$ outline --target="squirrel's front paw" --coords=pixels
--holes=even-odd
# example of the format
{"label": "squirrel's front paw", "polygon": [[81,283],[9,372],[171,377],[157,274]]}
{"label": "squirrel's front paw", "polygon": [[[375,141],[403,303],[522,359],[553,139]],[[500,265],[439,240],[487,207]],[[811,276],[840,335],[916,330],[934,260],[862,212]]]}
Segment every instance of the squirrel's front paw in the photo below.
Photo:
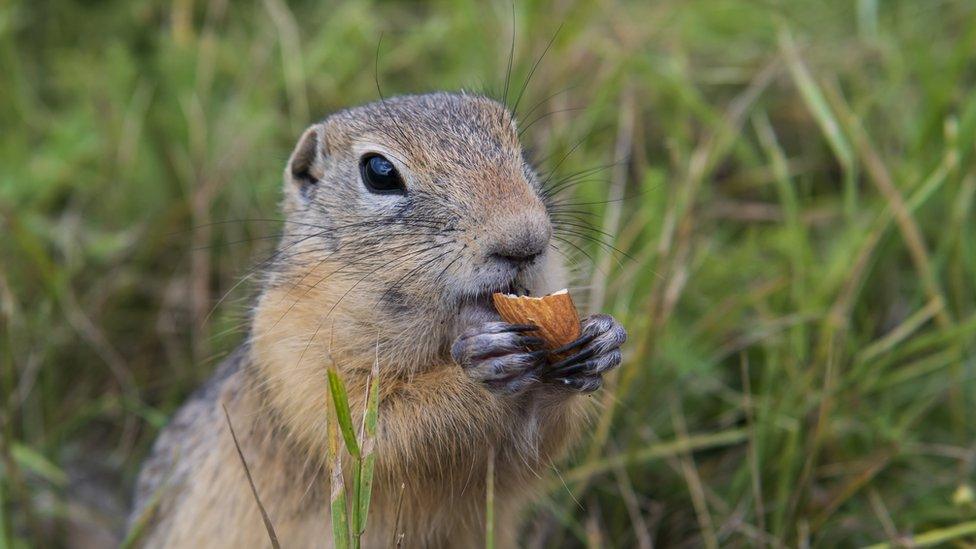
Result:
{"label": "squirrel's front paw", "polygon": [[552,353],[565,357],[551,365],[545,372],[546,381],[584,392],[591,392],[601,387],[603,373],[619,365],[621,361],[620,347],[628,337],[626,331],[620,323],[611,316],[604,314],[597,314],[586,317],[582,322],[581,337],[559,349],[555,349]]}
{"label": "squirrel's front paw", "polygon": [[510,324],[505,322],[488,322],[479,326],[467,330],[456,339],[451,348],[451,356],[468,374],[471,378],[484,384],[493,391],[504,394],[514,394],[523,390],[538,380],[539,370],[545,363],[547,351],[539,350],[544,340],[530,334],[536,328],[531,325]]}

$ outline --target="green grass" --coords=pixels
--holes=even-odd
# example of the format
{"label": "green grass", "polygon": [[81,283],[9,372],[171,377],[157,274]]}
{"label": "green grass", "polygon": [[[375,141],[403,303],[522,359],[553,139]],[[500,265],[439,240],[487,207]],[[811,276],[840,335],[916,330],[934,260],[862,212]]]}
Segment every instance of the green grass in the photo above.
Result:
{"label": "green grass", "polygon": [[[514,85],[520,84],[558,25],[561,30],[527,88],[521,112],[541,101],[525,140],[544,170],[573,149],[558,170],[565,174],[626,159],[573,188],[572,197],[631,259],[586,242],[582,286],[590,288],[591,307],[617,315],[630,330],[624,364],[602,393],[591,436],[553,478],[523,532],[527,544],[787,545],[850,546],[906,540],[944,544],[976,541],[976,503],[960,495],[975,484],[976,432],[976,246],[974,146],[976,138],[976,5],[967,1],[766,2],[737,0],[557,2],[517,1]],[[97,464],[108,473],[100,489],[125,498],[141,459],[164,420],[242,337],[253,284],[234,286],[274,245],[281,168],[304,126],[331,111],[377,98],[373,59],[382,33],[377,73],[384,95],[442,89],[501,90],[508,56],[512,4],[504,2],[358,3],[113,0],[81,3],[0,1],[0,547],[59,543],[94,516],[118,520],[78,491],[71,472]]]}

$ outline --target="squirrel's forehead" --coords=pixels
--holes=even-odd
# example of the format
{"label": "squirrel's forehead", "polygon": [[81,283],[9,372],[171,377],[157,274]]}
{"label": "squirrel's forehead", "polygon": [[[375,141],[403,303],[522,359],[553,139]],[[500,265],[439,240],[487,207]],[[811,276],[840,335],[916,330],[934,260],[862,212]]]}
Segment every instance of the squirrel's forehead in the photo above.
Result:
{"label": "squirrel's forehead", "polygon": [[389,146],[439,148],[450,148],[452,153],[460,149],[494,150],[509,152],[520,149],[517,133],[507,110],[500,104],[484,97],[450,94],[432,94],[423,96],[411,96],[399,97],[358,107],[337,113],[326,120],[336,138],[346,137],[351,142],[361,142],[365,140],[380,140],[389,142]]}

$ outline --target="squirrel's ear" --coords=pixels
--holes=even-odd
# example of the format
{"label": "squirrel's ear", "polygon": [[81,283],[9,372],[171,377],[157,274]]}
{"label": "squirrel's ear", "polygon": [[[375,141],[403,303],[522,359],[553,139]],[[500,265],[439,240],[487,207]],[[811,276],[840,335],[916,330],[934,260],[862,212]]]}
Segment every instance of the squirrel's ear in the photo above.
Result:
{"label": "squirrel's ear", "polygon": [[286,194],[290,195],[296,192],[303,197],[307,197],[312,189],[324,175],[325,138],[324,125],[316,124],[306,130],[300,139],[289,160],[285,172]]}

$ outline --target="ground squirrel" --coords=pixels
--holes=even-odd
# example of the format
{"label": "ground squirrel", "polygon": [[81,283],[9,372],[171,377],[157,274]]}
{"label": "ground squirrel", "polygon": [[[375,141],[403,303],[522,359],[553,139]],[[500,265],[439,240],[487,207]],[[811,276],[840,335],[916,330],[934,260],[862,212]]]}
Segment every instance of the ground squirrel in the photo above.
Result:
{"label": "ground squirrel", "polygon": [[612,317],[597,314],[583,319],[581,338],[563,351],[570,356],[553,365],[529,327],[503,323],[490,305],[490,295],[498,290],[541,295],[567,286],[564,256],[552,241],[552,223],[538,176],[525,160],[513,116],[501,103],[475,94],[436,93],[387,99],[334,114],[305,131],[284,170],[284,234],[264,280],[246,343],[224,362],[212,379],[184,404],[160,435],[138,479],[133,517],[152,515],[140,538],[149,547],[250,547],[267,544],[267,535],[226,425],[222,405],[227,408],[260,495],[284,547],[331,546],[326,466],[327,365],[336,365],[347,386],[355,418],[363,411],[367,375],[378,352],[381,391],[374,492],[364,544],[369,547],[388,546],[403,483],[400,525],[405,547],[474,546],[484,543],[485,472],[491,448],[495,454],[496,540],[500,547],[514,546],[519,516],[534,487],[577,434],[585,400],[578,395],[599,388],[603,373],[619,364],[625,331]]}

